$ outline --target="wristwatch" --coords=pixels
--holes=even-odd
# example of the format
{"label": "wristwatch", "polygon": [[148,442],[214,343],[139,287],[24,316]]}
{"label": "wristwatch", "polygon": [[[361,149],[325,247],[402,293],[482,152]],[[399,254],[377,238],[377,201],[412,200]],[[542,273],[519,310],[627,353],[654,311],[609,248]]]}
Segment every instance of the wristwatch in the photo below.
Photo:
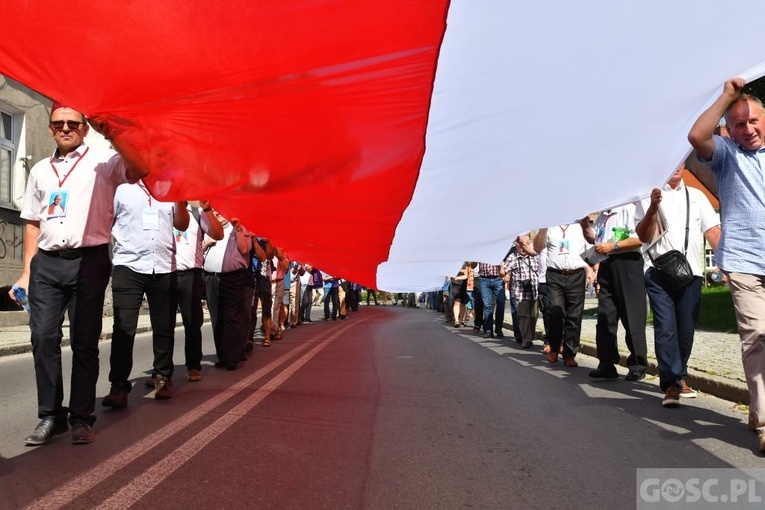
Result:
{"label": "wristwatch", "polygon": [[614,245],[614,251],[619,251],[620,249],[619,242],[615,242]]}

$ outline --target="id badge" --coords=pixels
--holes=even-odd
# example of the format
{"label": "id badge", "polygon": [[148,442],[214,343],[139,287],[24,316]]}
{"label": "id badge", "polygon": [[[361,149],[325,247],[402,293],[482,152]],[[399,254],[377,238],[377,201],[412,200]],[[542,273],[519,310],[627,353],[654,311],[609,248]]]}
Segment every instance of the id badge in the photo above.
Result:
{"label": "id badge", "polygon": [[155,231],[159,230],[159,215],[158,210],[154,210],[149,207],[144,207],[142,216],[143,220],[143,230],[150,230]]}
{"label": "id badge", "polygon": [[69,192],[66,190],[55,189],[48,192],[46,201],[47,207],[47,219],[60,218],[66,217],[69,198]]}

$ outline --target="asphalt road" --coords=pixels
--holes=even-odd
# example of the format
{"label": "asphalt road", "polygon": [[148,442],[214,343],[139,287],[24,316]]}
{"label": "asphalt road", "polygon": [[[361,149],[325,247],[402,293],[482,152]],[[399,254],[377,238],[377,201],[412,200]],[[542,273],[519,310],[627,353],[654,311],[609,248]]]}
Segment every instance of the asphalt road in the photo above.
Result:
{"label": "asphalt road", "polygon": [[[257,347],[249,361],[234,373],[212,368],[213,356],[206,356],[202,382],[186,383],[184,367],[177,364],[173,399],[155,402],[142,386],[151,360],[150,336],[137,338],[134,377],[137,383],[124,410],[102,410],[99,399],[108,392],[108,343],[103,344],[95,444],[72,446],[66,434],[37,449],[23,446],[23,439],[36,425],[35,385],[30,354],[0,358],[0,404],[3,432],[0,436],[0,508],[187,508],[550,509],[635,508],[636,468],[667,467],[765,467],[765,460],[756,450],[756,438],[744,425],[746,414],[726,402],[707,395],[685,401],[680,409],[663,409],[655,380],[629,384],[623,380],[594,383],[586,374],[593,361],[581,355],[578,370],[546,364],[538,348],[524,352],[513,342],[483,341],[469,329],[452,329],[434,311],[365,305],[345,321],[319,322],[292,330],[270,348]],[[182,327],[178,327],[176,363],[182,362]],[[214,352],[207,325],[205,353]],[[63,351],[68,374],[70,351]]]}

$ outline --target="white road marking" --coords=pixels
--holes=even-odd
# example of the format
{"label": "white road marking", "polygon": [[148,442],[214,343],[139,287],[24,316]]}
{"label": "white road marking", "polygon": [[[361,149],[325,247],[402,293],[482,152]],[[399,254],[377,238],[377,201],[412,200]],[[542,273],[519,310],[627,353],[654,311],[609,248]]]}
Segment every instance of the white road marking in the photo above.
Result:
{"label": "white road marking", "polygon": [[[291,375],[324,347],[347,329],[367,319],[361,319],[348,324],[323,340],[319,338],[301,345],[215,396],[192,411],[168,424],[157,431],[79,476],[60,486],[29,505],[25,509],[58,509],[70,503],[151,450],[162,442],[193,424],[241,391],[250,389],[251,385],[273,371],[287,360],[295,357],[312,346],[317,346],[282,372]],[[230,422],[222,429],[218,423],[227,421],[227,416],[238,411],[244,404],[255,406],[287,377],[280,375],[273,380],[279,379],[279,384],[273,385],[271,381],[246,400],[237,406],[174,452],[173,458],[177,457],[185,462],[190,457],[184,454],[181,450],[201,436],[208,437],[200,447],[205,445],[234,422]],[[135,480],[113,496],[106,503],[113,500],[117,494],[121,494],[129,487],[134,487]],[[146,473],[155,473],[156,465],[142,475],[141,479],[145,478]],[[213,435],[206,431],[212,427],[216,427]],[[116,506],[109,506],[104,508],[124,507],[124,502]],[[242,415],[235,415],[237,419]]]}

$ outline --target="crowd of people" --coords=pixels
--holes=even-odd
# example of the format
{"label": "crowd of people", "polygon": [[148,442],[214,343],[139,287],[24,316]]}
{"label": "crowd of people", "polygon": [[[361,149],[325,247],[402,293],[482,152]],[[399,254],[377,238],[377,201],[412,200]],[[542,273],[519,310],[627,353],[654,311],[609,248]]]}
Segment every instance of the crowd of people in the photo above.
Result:
{"label": "crowd of people", "polygon": [[[38,394],[38,425],[24,442],[38,446],[71,429],[73,444],[92,443],[98,369],[98,341],[105,290],[111,273],[114,310],[114,325],[109,377],[111,388],[101,405],[112,408],[127,407],[136,326],[143,297],[148,301],[153,331],[154,360],[149,384],[158,400],[172,398],[173,342],[176,312],[180,308],[184,327],[187,380],[201,381],[202,300],[209,308],[218,367],[234,371],[253,349],[260,315],[264,347],[281,338],[287,328],[311,323],[311,308],[323,299],[324,321],[343,319],[362,302],[362,288],[290,259],[285,249],[250,232],[237,218],[225,218],[205,200],[195,209],[184,202],[158,203],[140,180],[150,172],[146,163],[103,118],[88,118],[64,104],[53,104],[49,128],[57,147],[52,156],[31,168],[21,216],[25,219],[24,270],[16,285],[29,291],[31,336]],[[626,332],[628,381],[640,381],[647,371],[646,324],[646,295],[651,307],[663,407],[678,407],[681,398],[697,395],[686,381],[703,280],[701,255],[704,239],[710,244],[730,286],[737,315],[745,374],[751,398],[749,427],[758,434],[758,446],[765,452],[765,264],[759,251],[765,244],[765,182],[761,168],[765,147],[765,109],[758,99],[742,93],[743,79],[727,80],[721,97],[698,118],[689,135],[691,145],[714,172],[722,208],[722,226],[704,193],[684,185],[682,165],[662,188],[655,188],[648,199],[601,212],[592,222],[589,215],[577,223],[549,226],[518,237],[508,255],[499,264],[468,262],[448,281],[449,311],[455,328],[463,327],[473,313],[474,330],[487,338],[502,337],[508,281],[514,337],[525,350],[533,346],[537,317],[541,311],[547,343],[543,350],[547,362],[576,369],[586,288],[599,285],[596,339],[599,365],[588,374],[595,379],[618,379],[617,323],[621,320]],[[65,311],[69,313],[73,362],[69,406],[65,408],[61,363],[61,325]],[[89,124],[111,141],[114,150],[98,151],[83,143]],[[414,294],[392,296],[393,304],[416,306]],[[385,304],[391,296],[368,290],[365,301]],[[430,307],[444,306],[438,293],[422,296]],[[714,134],[724,116],[730,138]],[[114,237],[112,263],[107,248]]]}

